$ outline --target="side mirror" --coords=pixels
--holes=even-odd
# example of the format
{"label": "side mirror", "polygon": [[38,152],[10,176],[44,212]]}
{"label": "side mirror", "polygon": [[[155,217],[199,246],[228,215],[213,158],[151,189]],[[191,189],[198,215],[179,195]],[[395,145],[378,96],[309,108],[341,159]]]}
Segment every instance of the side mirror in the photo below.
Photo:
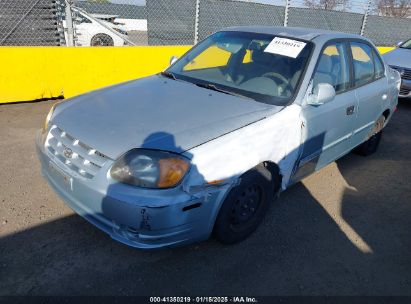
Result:
{"label": "side mirror", "polygon": [[318,83],[314,88],[313,93],[308,96],[307,104],[314,105],[316,106],[324,104],[331,101],[335,98],[336,94],[335,90],[333,86],[327,83]]}
{"label": "side mirror", "polygon": [[172,56],[170,59],[170,63],[169,61],[170,66],[174,64],[178,59],[178,57],[176,56]]}
{"label": "side mirror", "polygon": [[402,43],[403,45],[403,41],[401,41],[397,43],[396,46],[399,47]]}

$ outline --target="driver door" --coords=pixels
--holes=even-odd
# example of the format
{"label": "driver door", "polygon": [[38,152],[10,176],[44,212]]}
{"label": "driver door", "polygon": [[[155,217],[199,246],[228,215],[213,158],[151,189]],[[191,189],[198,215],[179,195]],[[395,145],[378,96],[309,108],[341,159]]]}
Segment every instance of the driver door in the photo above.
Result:
{"label": "driver door", "polygon": [[334,42],[326,46],[319,58],[316,69],[312,78],[313,88],[320,83],[327,83],[332,85],[336,92],[336,96],[332,101],[319,105],[311,105],[307,104],[303,105],[302,115],[306,125],[306,139],[303,145],[303,150],[299,161],[294,179],[296,181],[311,173],[320,169],[348,152],[352,149],[351,136],[355,125],[357,106],[357,99],[354,90],[350,90],[350,62],[346,46],[344,42]]}

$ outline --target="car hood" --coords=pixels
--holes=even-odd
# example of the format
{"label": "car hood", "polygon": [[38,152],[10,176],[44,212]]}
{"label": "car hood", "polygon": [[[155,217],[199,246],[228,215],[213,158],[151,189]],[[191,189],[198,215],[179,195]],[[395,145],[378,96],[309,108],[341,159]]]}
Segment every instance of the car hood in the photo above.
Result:
{"label": "car hood", "polygon": [[384,59],[387,63],[389,65],[401,67],[409,69],[411,69],[411,49],[397,48],[393,50],[382,55]]}
{"label": "car hood", "polygon": [[128,82],[89,93],[69,100],[56,107],[51,123],[56,125],[75,138],[111,158],[115,159],[130,149],[139,148],[156,149],[180,153],[234,130],[261,119],[272,113],[280,111],[282,107],[270,105],[202,88],[190,83],[178,81],[157,75]]}

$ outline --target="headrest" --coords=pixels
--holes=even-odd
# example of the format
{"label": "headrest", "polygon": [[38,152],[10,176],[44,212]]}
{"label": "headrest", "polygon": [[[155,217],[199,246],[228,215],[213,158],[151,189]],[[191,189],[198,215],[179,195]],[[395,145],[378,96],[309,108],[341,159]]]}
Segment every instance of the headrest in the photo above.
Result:
{"label": "headrest", "polygon": [[253,50],[252,53],[251,57],[253,62],[266,65],[269,64],[269,65],[273,64],[273,61],[275,61],[275,57],[270,54],[271,53],[266,53],[261,50]]}
{"label": "headrest", "polygon": [[322,55],[319,62],[317,69],[317,72],[326,73],[330,73],[332,70],[332,61],[331,56],[326,55]]}

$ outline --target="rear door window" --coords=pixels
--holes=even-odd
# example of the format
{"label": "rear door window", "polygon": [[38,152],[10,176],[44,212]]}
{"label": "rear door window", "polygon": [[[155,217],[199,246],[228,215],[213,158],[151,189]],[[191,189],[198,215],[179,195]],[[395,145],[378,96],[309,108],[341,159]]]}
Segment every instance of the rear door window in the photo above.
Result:
{"label": "rear door window", "polygon": [[355,42],[351,42],[350,45],[353,60],[354,78],[354,84],[356,87],[361,86],[374,80],[374,73],[375,69],[374,64],[372,53],[372,48],[368,45],[363,43]]}

